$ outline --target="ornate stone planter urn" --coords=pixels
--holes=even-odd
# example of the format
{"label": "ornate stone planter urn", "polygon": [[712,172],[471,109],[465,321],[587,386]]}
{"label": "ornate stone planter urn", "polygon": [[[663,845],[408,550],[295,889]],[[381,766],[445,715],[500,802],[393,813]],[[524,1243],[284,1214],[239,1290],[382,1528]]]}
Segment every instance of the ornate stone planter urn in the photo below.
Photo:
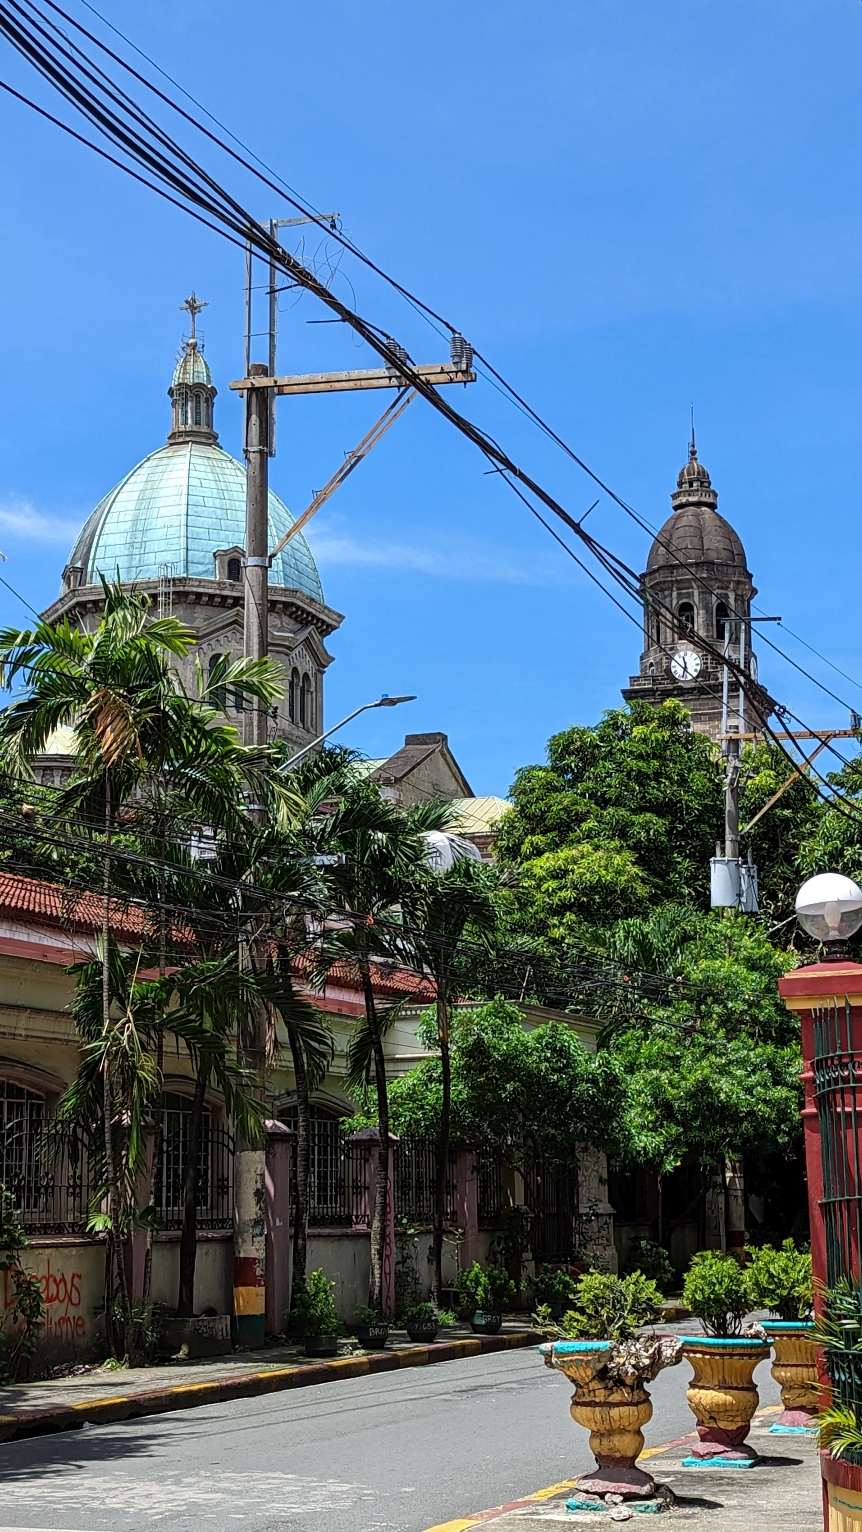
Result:
{"label": "ornate stone planter urn", "polygon": [[774,1380],[779,1384],[783,1408],[782,1412],[770,1428],[770,1434],[800,1433],[815,1430],[815,1418],[818,1411],[818,1388],[815,1347],[813,1340],[813,1321],[764,1321],[762,1327],[773,1347],[774,1361],[771,1370]]}
{"label": "ornate stone planter urn", "polygon": [[664,1367],[679,1361],[680,1347],[675,1338],[645,1336],[622,1347],[609,1341],[559,1340],[542,1344],[539,1348],[547,1366],[560,1370],[575,1387],[570,1408],[571,1417],[590,1432],[590,1447],[596,1459],[596,1470],[583,1475],[576,1482],[576,1493],[568,1503],[570,1509],[588,1508],[607,1494],[648,1501],[657,1493],[654,1477],[635,1465],[644,1444],[642,1428],[652,1416],[652,1405],[645,1385]]}
{"label": "ornate stone planter urn", "polygon": [[758,1402],[758,1392],[753,1380],[754,1368],[770,1354],[764,1341],[754,1338],[701,1336],[682,1338],[682,1354],[691,1363],[694,1375],[687,1391],[687,1400],[697,1422],[698,1443],[683,1461],[683,1467],[713,1466],[753,1467],[757,1460],[757,1453],[747,1442],[750,1423]]}

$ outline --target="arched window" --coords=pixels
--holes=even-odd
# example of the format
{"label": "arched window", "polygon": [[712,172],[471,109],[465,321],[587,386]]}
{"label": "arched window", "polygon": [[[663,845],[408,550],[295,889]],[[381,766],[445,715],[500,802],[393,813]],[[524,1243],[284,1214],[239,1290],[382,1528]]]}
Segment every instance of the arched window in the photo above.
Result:
{"label": "arched window", "polygon": [[235,582],[240,582],[242,575],[241,562],[239,558],[234,557],[227,560],[227,580]]}
{"label": "arched window", "polygon": [[[176,1229],[182,1226],[184,1185],[192,1110],[192,1097],[166,1091],[162,1099],[161,1125],[162,1133],[162,1153],[157,1158],[157,1177],[153,1192],[153,1201],[165,1229]],[[198,1225],[208,1228],[220,1227],[230,1223],[230,1142],[225,1130],[214,1126],[209,1108],[203,1108],[198,1158],[197,1187]]]}
{"label": "arched window", "polygon": [[291,722],[296,722],[300,704],[300,676],[297,668],[293,668],[290,675],[288,698],[288,714]]}
{"label": "arched window", "polygon": [[[225,688],[221,686],[216,686],[211,692],[211,698],[215,705],[224,708],[226,705],[226,695]],[[221,662],[226,657],[218,653],[210,656],[208,663],[208,674],[211,682],[215,671]]]}
{"label": "arched window", "polygon": [[728,636],[728,632],[730,620],[730,613],[727,606],[723,601],[719,601],[716,605],[715,612],[715,635],[718,639],[723,640]]}
{"label": "arched window", "polygon": [[200,426],[202,422],[202,401],[200,392],[196,392],[194,396],[194,422],[195,426]]}
{"label": "arched window", "polygon": [[686,636],[694,633],[695,629],[695,610],[692,602],[683,602],[679,605],[677,616],[679,636]]}
{"label": "arched window", "polygon": [[302,675],[299,704],[300,723],[306,728],[311,729],[313,722],[313,702],[311,681],[307,672]]}
{"label": "arched window", "polygon": [[181,395],[181,424],[185,427],[188,423],[188,396],[187,391],[183,388]]}
{"label": "arched window", "polygon": [[0,1183],[11,1193],[16,1207],[23,1212],[37,1208],[39,1198],[37,1144],[45,1119],[45,1102],[43,1096],[8,1079],[0,1078]]}

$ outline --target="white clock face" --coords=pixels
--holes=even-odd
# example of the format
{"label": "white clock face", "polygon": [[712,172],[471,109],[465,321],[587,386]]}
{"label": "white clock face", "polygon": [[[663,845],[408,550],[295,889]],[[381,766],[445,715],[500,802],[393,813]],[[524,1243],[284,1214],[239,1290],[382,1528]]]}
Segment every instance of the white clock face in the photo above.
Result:
{"label": "white clock face", "polygon": [[702,661],[698,652],[692,649],[684,649],[677,652],[672,658],[670,668],[675,678],[681,680],[692,680],[696,678],[701,668]]}
{"label": "white clock face", "polygon": [[749,662],[749,669],[752,680],[757,681],[758,672],[756,657],[752,653]]}

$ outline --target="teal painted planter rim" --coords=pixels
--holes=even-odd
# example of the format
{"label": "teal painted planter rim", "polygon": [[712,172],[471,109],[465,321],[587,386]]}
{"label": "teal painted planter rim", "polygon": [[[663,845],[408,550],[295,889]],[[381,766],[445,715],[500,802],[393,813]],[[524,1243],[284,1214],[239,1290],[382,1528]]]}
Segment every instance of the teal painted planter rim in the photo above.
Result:
{"label": "teal painted planter rim", "polygon": [[789,1321],[777,1320],[775,1321],[762,1321],[762,1328],[768,1332],[782,1332],[786,1331],[801,1332],[811,1332],[814,1328],[814,1321]]}
{"label": "teal painted planter rim", "polygon": [[582,1341],[560,1340],[540,1344],[539,1350],[544,1354],[555,1352],[559,1355],[574,1355],[586,1353],[588,1354],[611,1349],[611,1342],[586,1340]]}
{"label": "teal painted planter rim", "polygon": [[766,1342],[756,1338],[742,1337],[680,1336],[678,1338],[683,1346],[694,1346],[709,1349],[719,1349],[740,1348],[747,1350],[753,1348],[766,1349]]}

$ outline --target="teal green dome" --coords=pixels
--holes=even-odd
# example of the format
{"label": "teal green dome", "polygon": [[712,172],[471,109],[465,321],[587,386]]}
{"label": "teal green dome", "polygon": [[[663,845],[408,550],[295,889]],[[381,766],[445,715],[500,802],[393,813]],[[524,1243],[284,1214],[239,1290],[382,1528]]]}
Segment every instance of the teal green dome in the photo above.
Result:
{"label": "teal green dome", "polygon": [[[82,569],[81,584],[98,584],[100,575],[128,582],[157,579],[161,574],[214,580],[217,576],[214,553],[245,546],[246,472],[244,466],[210,440],[190,439],[168,443],[145,458],[102,500],[90,516],[71,552],[68,565]],[[317,569],[305,538],[299,533],[274,560],[270,574],[271,584],[298,590],[322,604],[324,598]],[[269,493],[269,546],[274,547],[295,520],[281,500]]]}
{"label": "teal green dome", "polygon": [[212,387],[212,378],[208,364],[196,342],[188,341],[185,345],[174,371],[171,387],[175,388],[180,385]]}

